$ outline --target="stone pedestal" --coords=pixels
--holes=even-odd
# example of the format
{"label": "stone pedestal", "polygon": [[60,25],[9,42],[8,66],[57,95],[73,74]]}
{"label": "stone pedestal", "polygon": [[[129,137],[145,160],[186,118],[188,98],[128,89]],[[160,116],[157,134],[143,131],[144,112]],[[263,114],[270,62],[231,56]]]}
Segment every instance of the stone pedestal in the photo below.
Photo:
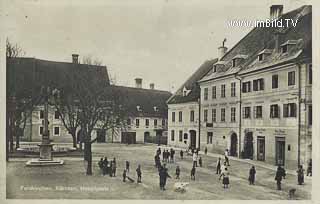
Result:
{"label": "stone pedestal", "polygon": [[40,158],[38,159],[43,160],[51,160],[53,159],[52,154],[52,148],[53,144],[41,144],[37,146],[39,146],[40,154]]}
{"label": "stone pedestal", "polygon": [[63,165],[64,163],[64,161],[59,159],[53,159],[52,154],[52,148],[53,144],[39,144],[40,154],[40,158],[36,159],[32,159],[27,162],[26,165],[29,166],[46,166],[59,165]]}

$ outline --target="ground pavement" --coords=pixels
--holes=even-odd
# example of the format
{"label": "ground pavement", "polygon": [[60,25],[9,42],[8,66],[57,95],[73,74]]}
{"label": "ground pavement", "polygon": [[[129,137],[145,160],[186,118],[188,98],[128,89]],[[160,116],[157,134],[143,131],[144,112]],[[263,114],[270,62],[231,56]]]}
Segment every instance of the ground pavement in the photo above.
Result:
{"label": "ground pavement", "polygon": [[[158,147],[154,145],[134,145],[112,144],[94,144],[93,149],[95,154],[93,165],[93,176],[85,176],[85,169],[86,165],[81,158],[63,158],[65,161],[65,165],[52,167],[25,167],[26,158],[14,159],[7,163],[7,198],[26,198],[35,199],[39,198],[58,199],[62,198],[79,199],[177,199],[181,200],[196,199],[244,199],[272,199],[276,200],[281,199],[288,199],[288,191],[292,188],[296,188],[296,195],[295,199],[311,199],[311,179],[305,179],[306,183],[302,186],[298,186],[296,176],[289,174],[283,182],[283,191],[277,191],[274,179],[275,171],[272,169],[257,165],[256,184],[253,186],[248,184],[248,172],[251,164],[242,161],[235,160],[231,160],[230,173],[230,184],[229,189],[224,189],[215,172],[215,163],[217,159],[216,155],[210,154],[202,156],[204,166],[196,168],[196,181],[190,180],[190,172],[192,165],[192,160],[191,156],[186,156],[182,161],[177,150],[176,152],[176,162],[167,164],[168,169],[172,179],[167,180],[167,191],[159,191],[159,178],[157,170],[154,166],[154,156],[155,152]],[[110,159],[117,158],[117,176],[112,178],[108,176],[102,176],[97,165],[98,160],[102,156],[106,156]],[[136,179],[136,174],[135,170],[138,164],[141,164],[142,172],[142,184],[122,182],[122,172],[125,166],[125,160],[130,160],[130,169],[129,176]],[[174,192],[173,185],[177,182],[189,182],[187,192],[183,193]],[[180,180],[176,180],[174,177],[176,165],[180,165],[181,171]]]}

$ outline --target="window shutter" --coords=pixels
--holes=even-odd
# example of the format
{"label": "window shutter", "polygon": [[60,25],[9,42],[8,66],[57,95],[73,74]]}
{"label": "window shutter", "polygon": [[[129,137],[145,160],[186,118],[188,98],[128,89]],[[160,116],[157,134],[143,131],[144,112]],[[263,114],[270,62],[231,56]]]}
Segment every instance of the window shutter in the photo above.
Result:
{"label": "window shutter", "polygon": [[296,103],[293,103],[292,106],[292,117],[296,117],[297,113],[297,107]]}
{"label": "window shutter", "polygon": [[283,107],[283,117],[287,117],[288,115],[288,104],[284,104]]}
{"label": "window shutter", "polygon": [[252,81],[248,82],[248,91],[246,92],[251,92],[251,82]]}
{"label": "window shutter", "polygon": [[281,114],[280,110],[280,106],[278,105],[276,105],[277,117],[278,118],[280,118],[280,114]]}
{"label": "window shutter", "polygon": [[273,106],[271,104],[270,106],[270,118],[273,118],[273,113],[272,115],[273,110]]}
{"label": "window shutter", "polygon": [[264,90],[264,79],[261,79],[261,90]]}

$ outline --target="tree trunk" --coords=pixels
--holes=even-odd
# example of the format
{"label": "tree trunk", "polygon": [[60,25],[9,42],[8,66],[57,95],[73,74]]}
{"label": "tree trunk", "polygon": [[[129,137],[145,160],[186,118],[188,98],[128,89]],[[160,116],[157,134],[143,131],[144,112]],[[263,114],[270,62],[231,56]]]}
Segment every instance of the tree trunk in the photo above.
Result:
{"label": "tree trunk", "polygon": [[15,149],[18,149],[20,146],[20,138],[19,133],[16,133],[16,145]]}
{"label": "tree trunk", "polygon": [[77,148],[77,142],[76,133],[74,132],[70,135],[72,135],[73,145],[74,148]]}
{"label": "tree trunk", "polygon": [[90,141],[86,141],[85,144],[85,159],[87,162],[87,168],[86,175],[92,175],[92,158],[91,143]]}

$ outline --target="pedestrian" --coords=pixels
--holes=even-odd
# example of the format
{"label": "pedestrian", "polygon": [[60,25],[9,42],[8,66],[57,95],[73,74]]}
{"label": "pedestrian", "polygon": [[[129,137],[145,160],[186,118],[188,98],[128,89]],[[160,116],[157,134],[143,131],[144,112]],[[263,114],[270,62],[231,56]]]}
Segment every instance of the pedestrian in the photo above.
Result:
{"label": "pedestrian", "polygon": [[164,148],[162,155],[162,162],[165,162],[166,152],[166,150]]}
{"label": "pedestrian", "polygon": [[165,169],[165,165],[163,166],[161,166],[159,171],[160,185],[160,190],[167,190],[165,189],[166,183],[167,178],[171,178],[172,177],[168,174],[167,169],[166,167]]}
{"label": "pedestrian", "polygon": [[126,161],[126,172],[129,173],[130,165],[129,161]]}
{"label": "pedestrian", "polygon": [[178,165],[176,168],[176,179],[180,179],[180,167]]}
{"label": "pedestrian", "polygon": [[206,146],[204,151],[205,155],[207,155],[207,148]]}
{"label": "pedestrian", "polygon": [[110,161],[109,164],[110,164],[109,169],[109,176],[112,177],[113,175],[113,171],[114,165],[113,161]]}
{"label": "pedestrian", "polygon": [[308,163],[307,172],[307,176],[310,176],[308,175],[312,176],[312,159],[310,159]]}
{"label": "pedestrian", "polygon": [[249,177],[248,181],[249,179],[249,184],[252,185],[254,185],[255,179],[255,177],[256,171],[254,166],[253,165],[249,171]]}
{"label": "pedestrian", "polygon": [[200,155],[199,160],[199,166],[202,167],[202,159]]}
{"label": "pedestrian", "polygon": [[275,179],[277,182],[277,190],[281,190],[281,184],[282,178],[285,178],[284,172],[281,167],[280,164],[277,169]]}
{"label": "pedestrian", "polygon": [[137,177],[137,183],[141,183],[141,178],[142,176],[141,167],[139,163],[137,170],[136,168],[137,175],[138,179]]}
{"label": "pedestrian", "polygon": [[99,168],[102,175],[103,175],[103,158],[101,157],[100,161],[98,163]]}
{"label": "pedestrian", "polygon": [[298,185],[302,185],[304,182],[304,170],[302,165],[299,165],[297,172],[298,181]]}
{"label": "pedestrian", "polygon": [[126,176],[127,178],[126,173],[127,173],[126,169],[124,169],[123,174],[123,182],[126,182]]}
{"label": "pedestrian", "polygon": [[227,148],[225,151],[225,161],[228,167],[229,165],[230,167],[229,159],[228,155],[229,157],[229,152]]}
{"label": "pedestrian", "polygon": [[192,156],[193,160],[193,166],[197,167],[197,155],[195,151],[193,154],[193,158]]}
{"label": "pedestrian", "polygon": [[223,181],[222,182],[224,186],[224,188],[228,188],[229,182],[229,173],[227,168],[226,167],[221,175],[223,177]]}
{"label": "pedestrian", "polygon": [[115,177],[116,175],[116,167],[117,169],[116,162],[116,158],[114,158],[113,161],[112,176]]}
{"label": "pedestrian", "polygon": [[220,176],[225,170],[226,166],[226,162],[225,162],[221,165],[220,172]]}
{"label": "pedestrian", "polygon": [[166,162],[169,163],[169,159],[170,153],[167,149],[166,151]]}
{"label": "pedestrian", "polygon": [[107,157],[105,157],[103,161],[103,175],[109,174],[108,173],[108,165],[109,163]]}
{"label": "pedestrian", "polygon": [[220,176],[221,172],[221,158],[219,157],[217,161],[216,170],[216,174],[219,174]]}
{"label": "pedestrian", "polygon": [[161,165],[160,156],[158,155],[156,155],[156,167],[159,169]]}
{"label": "pedestrian", "polygon": [[171,163],[174,163],[174,160],[175,150],[171,148],[170,155],[170,159]]}
{"label": "pedestrian", "polygon": [[180,158],[183,159],[183,150],[181,150],[180,153]]}
{"label": "pedestrian", "polygon": [[161,150],[160,146],[157,150],[157,154],[160,155],[161,155]]}
{"label": "pedestrian", "polygon": [[191,180],[195,180],[195,177],[196,169],[194,165],[191,170]]}

